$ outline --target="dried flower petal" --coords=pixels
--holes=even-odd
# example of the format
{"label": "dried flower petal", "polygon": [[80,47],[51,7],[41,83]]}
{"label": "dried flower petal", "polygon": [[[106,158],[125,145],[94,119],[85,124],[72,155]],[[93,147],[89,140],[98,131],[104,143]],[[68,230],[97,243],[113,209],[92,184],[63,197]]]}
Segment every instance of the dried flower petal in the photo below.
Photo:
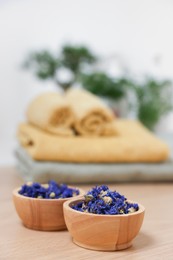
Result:
{"label": "dried flower petal", "polygon": [[84,197],[84,201],[80,202],[75,205],[72,206],[73,209],[83,212],[86,212],[96,214],[116,215],[121,214],[129,214],[134,212],[138,210],[139,208],[138,204],[128,202],[126,198],[122,195],[115,191],[111,191],[106,185],[100,185],[102,186],[97,186],[93,188],[89,191],[87,193]]}
{"label": "dried flower petal", "polygon": [[48,182],[50,183],[44,185],[39,183],[32,183],[30,182],[22,186],[18,193],[24,196],[34,198],[53,199],[63,198],[67,198],[79,195],[79,190],[77,189],[71,188],[69,187],[65,184],[59,184],[52,180]]}

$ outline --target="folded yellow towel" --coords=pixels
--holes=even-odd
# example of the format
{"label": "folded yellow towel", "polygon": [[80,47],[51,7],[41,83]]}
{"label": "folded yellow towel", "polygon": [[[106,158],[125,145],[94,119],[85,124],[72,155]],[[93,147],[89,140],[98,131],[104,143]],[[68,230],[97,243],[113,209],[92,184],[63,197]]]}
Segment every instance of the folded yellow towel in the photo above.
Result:
{"label": "folded yellow towel", "polygon": [[40,95],[35,98],[29,105],[26,114],[28,122],[35,126],[40,128],[50,133],[64,136],[73,135],[73,131],[70,128],[74,121],[74,116],[72,111],[69,105],[66,101],[64,97],[56,92],[49,92]]}
{"label": "folded yellow towel", "polygon": [[78,134],[88,136],[106,136],[115,135],[116,133],[116,129],[115,124],[111,124],[115,118],[112,111],[98,98],[94,95],[84,90],[80,89],[70,89],[70,90],[66,92],[66,99],[67,101],[71,106],[75,115],[75,120],[74,127]]}
{"label": "folded yellow towel", "polygon": [[93,163],[111,163],[115,162],[119,163],[124,162],[160,162],[166,160],[169,155],[169,150],[166,144],[158,139],[153,135],[139,123],[134,121],[122,120],[116,119],[117,136],[113,137],[95,137],[91,138],[87,137],[74,136],[66,138],[64,137],[60,137],[48,134],[28,124],[20,124],[18,131],[18,138],[21,144],[25,148],[32,158],[36,160],[47,161],[72,162],[82,163],[86,162]]}

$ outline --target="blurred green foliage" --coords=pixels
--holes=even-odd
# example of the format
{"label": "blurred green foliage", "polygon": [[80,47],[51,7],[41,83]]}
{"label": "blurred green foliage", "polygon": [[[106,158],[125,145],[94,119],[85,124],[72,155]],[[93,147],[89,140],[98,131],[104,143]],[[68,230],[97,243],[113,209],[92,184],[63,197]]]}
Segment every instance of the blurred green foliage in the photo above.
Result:
{"label": "blurred green foliage", "polygon": [[[69,69],[72,74],[74,79],[77,79],[78,75],[78,73],[79,75],[83,65],[90,64],[94,63],[97,59],[92,53],[89,49],[84,46],[78,46],[67,45],[63,46],[59,54],[55,55],[46,50],[30,53],[23,65],[24,68],[32,70],[36,76],[37,77],[42,80],[51,79],[57,84],[59,85],[66,90],[67,86],[70,86],[70,82],[66,87],[66,84],[61,84],[61,83],[58,78],[57,73],[58,75],[58,70],[63,69],[61,68]],[[72,81],[71,84],[73,83]]]}
{"label": "blurred green foliage", "polygon": [[26,60],[23,65],[24,65],[24,68],[31,69],[32,69],[37,77],[43,80],[47,79],[49,78],[54,79],[56,71],[60,66],[61,63],[59,59],[58,59],[52,54],[48,51],[47,50],[43,50],[43,51],[31,53]]}
{"label": "blurred green foliage", "polygon": [[[120,78],[115,78],[111,77],[105,72],[95,71],[92,66],[98,62],[98,58],[86,46],[66,45],[61,48],[60,53],[56,55],[46,50],[32,53],[30,54],[24,63],[24,67],[32,70],[37,77],[42,80],[51,79],[58,85],[59,85],[65,90],[75,82],[79,83],[87,90],[99,96],[103,96],[109,98],[117,100],[127,96],[127,92],[132,92],[136,99],[135,106],[133,103],[131,108],[136,110],[138,119],[146,126],[152,130],[161,117],[167,113],[173,108],[172,103],[172,93],[170,90],[171,81],[161,81],[150,78],[147,78],[143,84],[137,84],[136,81],[125,76]],[[61,82],[58,77],[58,71],[63,68],[68,69],[73,76],[70,82]],[[86,73],[83,69],[85,65],[90,66],[91,73]],[[126,101],[130,104],[131,100]]]}
{"label": "blurred green foliage", "polygon": [[62,49],[62,56],[61,60],[63,65],[69,69],[75,74],[76,74],[80,73],[81,69],[81,66],[84,64],[90,64],[94,63],[97,59],[96,58],[91,52],[89,49],[84,46],[79,46],[77,47],[69,45],[65,45]]}
{"label": "blurred green foliage", "polygon": [[143,84],[137,85],[139,84],[133,84],[133,89],[135,93],[137,101],[137,115],[140,121],[146,126],[150,129],[152,130],[162,116],[169,112],[173,107],[172,89],[171,82],[169,81],[160,81],[152,79],[145,79],[147,80]]}
{"label": "blurred green foliage", "polygon": [[125,96],[125,90],[124,85],[125,83],[123,79],[117,79],[117,80],[112,78],[105,73],[101,72],[95,72],[97,73],[88,74],[90,75],[86,74],[81,75],[81,80],[83,87],[94,94],[105,97],[108,97],[116,100],[121,98]]}

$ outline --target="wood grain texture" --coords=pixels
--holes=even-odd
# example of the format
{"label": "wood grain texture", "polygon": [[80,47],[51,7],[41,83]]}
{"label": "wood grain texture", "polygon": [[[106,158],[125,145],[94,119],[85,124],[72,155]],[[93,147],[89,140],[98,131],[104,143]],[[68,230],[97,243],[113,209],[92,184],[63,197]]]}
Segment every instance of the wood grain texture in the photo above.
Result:
{"label": "wood grain texture", "polygon": [[103,215],[91,214],[74,210],[70,207],[73,205],[84,200],[84,198],[79,199],[74,199],[70,201],[65,202],[63,206],[64,210],[64,214],[65,222],[70,233],[73,239],[76,244],[85,248],[102,251],[113,251],[125,249],[132,245],[132,241],[136,236],[139,232],[143,221],[145,208],[141,205],[139,205],[139,210],[135,213],[124,215]]}
{"label": "wood grain texture", "polygon": [[[69,200],[70,199],[39,199],[26,197],[19,194],[18,192],[18,188],[13,191],[13,201],[17,212],[24,225],[28,228],[37,230],[48,231],[53,231],[62,230],[66,229],[66,225],[64,220],[63,207],[63,203]],[[75,197],[79,197],[85,193],[81,188],[80,190],[80,195]]]}
{"label": "wood grain texture", "polygon": [[[132,247],[126,250],[111,252],[103,252],[88,250],[77,246],[73,243],[69,234],[67,231],[49,232],[38,231],[27,229],[22,225],[16,213],[12,199],[12,193],[13,189],[21,185],[22,181],[15,170],[12,168],[0,168],[0,215],[0,260],[31,260],[55,260],[59,259],[76,260],[88,260],[92,259],[105,260],[121,259],[126,260],[146,260],[150,259],[155,260],[173,260],[173,209],[172,205],[173,197],[173,183],[165,183],[127,184],[118,184],[110,185],[111,188],[115,189],[121,193],[126,195],[127,198],[137,201],[143,205],[145,205],[146,211],[145,218],[140,233],[134,240]],[[90,187],[88,186],[80,186],[86,190]]]}

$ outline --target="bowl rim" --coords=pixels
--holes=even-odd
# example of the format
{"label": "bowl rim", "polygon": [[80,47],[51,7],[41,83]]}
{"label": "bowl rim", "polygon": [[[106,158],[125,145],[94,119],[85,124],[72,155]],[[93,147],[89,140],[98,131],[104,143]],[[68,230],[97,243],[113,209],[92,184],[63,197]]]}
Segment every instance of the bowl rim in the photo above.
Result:
{"label": "bowl rim", "polygon": [[74,198],[69,201],[69,200],[64,203],[63,205],[63,209],[65,209],[69,210],[74,213],[79,214],[86,215],[94,217],[110,217],[108,218],[113,217],[128,217],[133,215],[137,215],[145,212],[145,207],[141,204],[137,202],[132,200],[128,200],[129,202],[136,203],[139,205],[139,210],[129,214],[122,214],[112,215],[100,214],[96,214],[84,212],[81,212],[71,208],[70,205],[72,203],[81,201],[85,198],[83,197],[79,198]]}
{"label": "bowl rim", "polygon": [[[72,197],[64,198],[49,199],[47,198],[34,198],[26,196],[23,195],[18,193],[18,191],[22,188],[20,187],[16,188],[15,188],[12,193],[13,195],[13,196],[28,200],[44,201],[51,201],[49,202],[58,201],[63,201],[70,200],[76,198],[78,198],[84,195],[85,193],[85,191],[83,189],[76,187],[76,189],[78,189],[80,193],[81,194]],[[67,187],[74,188],[75,188],[74,186],[69,186]],[[44,185],[43,183],[42,185]]]}

